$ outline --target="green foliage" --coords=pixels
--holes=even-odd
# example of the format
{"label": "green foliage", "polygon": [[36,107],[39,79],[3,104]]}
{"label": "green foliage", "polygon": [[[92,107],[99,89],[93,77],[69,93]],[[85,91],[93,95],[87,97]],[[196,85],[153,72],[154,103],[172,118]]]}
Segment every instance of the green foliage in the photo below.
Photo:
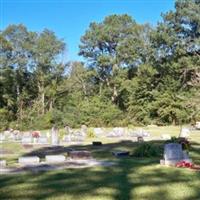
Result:
{"label": "green foliage", "polygon": [[178,143],[182,145],[182,149],[188,151],[190,150],[191,144],[188,140],[189,139],[183,138],[172,137],[171,140],[166,141],[166,143]]}
{"label": "green foliage", "polygon": [[129,128],[127,129],[134,129],[135,128],[134,125],[130,124],[129,123],[127,127]]}
{"label": "green foliage", "polygon": [[86,63],[76,62],[63,63],[63,56],[66,44],[51,31],[45,28],[41,33],[29,31],[23,24],[9,26],[0,32],[0,37],[1,48],[0,55],[0,93],[1,129],[16,125],[21,129],[32,129],[49,128],[54,124],[60,127],[67,125],[78,128],[82,123],[91,126],[127,126],[128,124],[139,125],[155,124],[159,125],[193,123],[200,119],[200,55],[200,34],[199,30],[200,24],[200,5],[198,0],[176,0],[174,10],[162,15],[163,20],[154,28],[147,24],[138,24],[128,15],[109,15],[101,22],[92,22],[81,39],[79,54],[86,59]]}
{"label": "green foliage", "polygon": [[67,134],[66,133],[65,129],[59,129],[59,133],[58,133],[60,141],[61,139],[62,141],[63,137]]}
{"label": "green foliage", "polygon": [[153,144],[145,143],[141,143],[135,150],[133,154],[134,156],[139,157],[157,157],[161,155],[162,153],[162,148],[160,146]]}
{"label": "green foliage", "polygon": [[9,128],[9,124],[12,119],[12,115],[8,110],[4,109],[0,109],[0,131],[4,130],[8,128]]}
{"label": "green foliage", "polygon": [[90,138],[94,138],[95,136],[95,134],[93,128],[89,128],[87,131],[87,137]]}

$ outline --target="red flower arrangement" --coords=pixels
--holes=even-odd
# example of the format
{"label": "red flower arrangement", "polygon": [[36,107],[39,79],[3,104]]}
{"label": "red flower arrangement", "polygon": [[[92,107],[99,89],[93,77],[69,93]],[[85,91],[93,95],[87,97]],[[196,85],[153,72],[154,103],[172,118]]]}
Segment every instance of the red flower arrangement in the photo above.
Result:
{"label": "red flower arrangement", "polygon": [[40,136],[40,131],[33,131],[32,133],[32,137],[35,138],[39,138]]}
{"label": "red flower arrangement", "polygon": [[176,166],[177,167],[191,168],[193,167],[193,163],[184,161],[181,161],[177,163]]}

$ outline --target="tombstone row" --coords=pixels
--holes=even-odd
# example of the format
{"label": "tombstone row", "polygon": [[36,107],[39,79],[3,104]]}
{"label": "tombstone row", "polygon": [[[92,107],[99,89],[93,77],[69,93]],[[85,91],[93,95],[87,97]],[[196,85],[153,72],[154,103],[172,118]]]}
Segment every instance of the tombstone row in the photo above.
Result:
{"label": "tombstone row", "polygon": [[[22,165],[33,165],[43,163],[38,156],[23,156],[18,158],[18,163]],[[91,159],[92,157],[91,152],[87,151],[70,151],[68,154],[70,159]],[[66,161],[66,157],[63,155],[46,155],[45,158],[45,163],[62,163]],[[6,160],[0,160],[0,168],[6,167]]]}

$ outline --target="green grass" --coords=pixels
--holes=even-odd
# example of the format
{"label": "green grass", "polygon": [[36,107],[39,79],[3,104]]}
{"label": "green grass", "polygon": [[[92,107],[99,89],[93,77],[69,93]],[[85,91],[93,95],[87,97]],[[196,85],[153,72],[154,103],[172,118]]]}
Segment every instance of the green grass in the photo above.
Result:
{"label": "green grass", "polygon": [[[103,159],[117,162],[117,165],[110,167],[97,167],[81,169],[69,169],[45,172],[35,174],[29,173],[14,175],[0,175],[0,199],[18,199],[31,200],[35,199],[62,200],[94,200],[127,200],[131,199],[142,200],[200,200],[200,172],[193,171],[188,169],[182,169],[171,167],[163,167],[158,164],[160,157],[148,158],[138,158],[132,157],[120,159],[112,156],[111,151],[119,149],[128,150],[134,153],[134,149],[140,144],[130,141],[119,141],[111,139],[102,138],[104,145],[101,147],[95,147],[90,144],[93,139],[88,139],[85,145],[81,146],[76,146],[76,149],[83,149],[91,151],[93,156],[98,159]],[[200,164],[200,131],[197,131],[191,135],[192,147],[190,154],[195,163]],[[9,163],[11,166],[18,155],[27,155],[30,150],[22,149],[19,144],[4,144],[3,148],[12,150],[16,153],[10,157],[9,155]],[[153,127],[155,128],[147,128],[155,137],[162,133],[168,133],[172,135],[178,135],[179,131],[179,127]],[[42,147],[39,152],[38,149],[32,149],[31,153],[36,154],[41,151],[46,151]],[[162,146],[163,142],[159,141],[152,141],[153,144]],[[60,153],[64,153],[65,149],[61,150]]]}

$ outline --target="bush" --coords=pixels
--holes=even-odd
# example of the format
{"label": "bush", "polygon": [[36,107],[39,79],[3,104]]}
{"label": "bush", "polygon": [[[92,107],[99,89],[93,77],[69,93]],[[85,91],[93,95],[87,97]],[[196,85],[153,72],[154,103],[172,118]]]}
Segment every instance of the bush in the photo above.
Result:
{"label": "bush", "polygon": [[91,128],[90,127],[87,131],[87,137],[90,138],[94,138],[95,136],[94,130]]}
{"label": "bush", "polygon": [[0,109],[0,131],[5,130],[9,127],[9,123],[12,117],[11,113],[7,110],[5,109]]}
{"label": "bush", "polygon": [[133,155],[137,157],[156,157],[161,155],[162,151],[160,147],[155,145],[146,143],[143,143],[139,145],[134,152],[134,154]]}
{"label": "bush", "polygon": [[166,143],[177,143],[182,145],[182,149],[188,151],[190,150],[191,144],[186,138],[182,138],[172,137],[171,140],[166,141]]}
{"label": "bush", "polygon": [[63,139],[63,138],[66,134],[66,133],[65,129],[59,129],[59,134],[58,132],[59,138],[59,139]]}

